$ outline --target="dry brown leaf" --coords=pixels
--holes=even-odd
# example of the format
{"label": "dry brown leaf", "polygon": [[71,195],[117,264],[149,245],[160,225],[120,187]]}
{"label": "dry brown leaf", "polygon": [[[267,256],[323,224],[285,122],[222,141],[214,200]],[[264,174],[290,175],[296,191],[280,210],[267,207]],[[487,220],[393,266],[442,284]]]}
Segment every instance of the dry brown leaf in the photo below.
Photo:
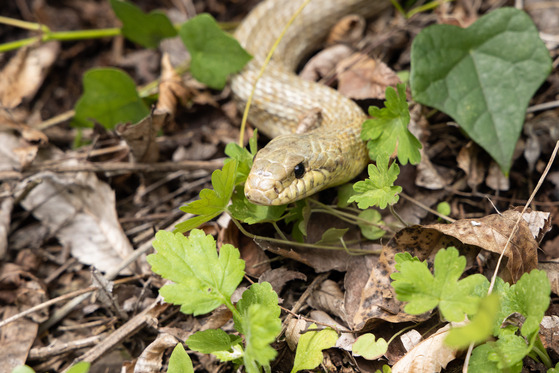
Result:
{"label": "dry brown leaf", "polygon": [[[30,349],[37,336],[38,327],[37,323],[27,318],[21,318],[1,328],[0,329],[0,339],[2,342],[2,347],[0,350],[0,359],[3,363],[0,372],[5,373],[9,373],[17,366],[25,364]],[[6,306],[2,308],[1,318],[6,319],[19,313],[18,307],[13,306]]]}
{"label": "dry brown leaf", "polygon": [[[260,283],[265,282],[269,282],[276,293],[280,294],[283,289],[284,285],[288,282],[296,279],[306,281],[307,277],[301,272],[290,270],[285,267],[279,267],[281,268],[272,269],[265,272],[261,275],[258,282]],[[259,249],[260,253],[263,251]]]}
{"label": "dry brown leaf", "polygon": [[324,311],[332,315],[334,315],[345,321],[347,320],[344,303],[344,295],[337,283],[331,280],[327,279],[320,286],[320,288],[315,290],[307,300],[308,304],[315,309]]}
{"label": "dry brown leaf", "polygon": [[157,161],[159,157],[159,152],[158,145],[156,141],[157,134],[169,118],[169,114],[165,112],[156,109],[149,115],[136,124],[127,123],[116,126],[116,131],[127,143],[136,162],[147,163],[152,163]]}
{"label": "dry brown leaf", "polygon": [[306,329],[307,323],[305,320],[301,319],[291,318],[285,331],[286,341],[291,351],[295,351],[300,337],[302,332]]}
{"label": "dry brown leaf", "polygon": [[366,23],[364,17],[356,14],[351,14],[344,17],[335,24],[330,31],[326,41],[326,45],[343,44],[347,44],[351,45],[355,44],[361,40],[365,31]]}
{"label": "dry brown leaf", "polygon": [[18,52],[8,63],[0,73],[0,105],[6,108],[13,108],[19,105],[23,99],[33,97],[40,87],[49,70],[59,53],[60,47],[60,43],[56,42],[47,42],[47,43],[21,48]]}
{"label": "dry brown leaf", "polygon": [[346,45],[340,44],[325,49],[315,55],[307,62],[299,75],[303,79],[311,81],[316,81],[333,73],[338,62],[352,54],[353,50]]}
{"label": "dry brown leaf", "polygon": [[163,359],[163,355],[170,349],[175,347],[179,341],[174,336],[164,333],[158,335],[157,338],[146,347],[138,358],[135,365],[134,372],[137,373],[150,373],[162,371],[163,367],[162,361]]}
{"label": "dry brown leaf", "polygon": [[487,186],[494,190],[499,191],[507,191],[510,189],[510,185],[509,178],[503,174],[499,166],[495,161],[491,161],[489,168],[487,177],[485,181]]}
{"label": "dry brown leaf", "polygon": [[547,262],[542,262],[538,263],[538,269],[545,271],[550,282],[551,286],[551,291],[555,294],[559,294],[559,261],[549,261]]}
{"label": "dry brown leaf", "polygon": [[[517,220],[520,216],[520,212],[513,210],[508,210],[501,214],[495,214],[477,219],[463,219],[451,224],[438,224],[425,226],[426,229],[434,229],[445,234],[453,237],[468,245],[473,245],[497,254],[501,254]],[[538,245],[525,219],[521,219],[516,233],[512,238],[508,249],[505,255],[508,259],[507,268],[514,283],[525,273],[537,268],[537,253]],[[528,214],[527,219],[530,219]]]}
{"label": "dry brown leaf", "polygon": [[[447,336],[450,329],[450,323],[444,327],[438,330],[431,336],[418,344],[392,367],[392,373],[432,373],[439,372],[451,361],[456,358],[457,350],[447,346],[444,341]],[[453,326],[459,326],[459,323],[454,323]]]}
{"label": "dry brown leaf", "polygon": [[350,98],[357,99],[368,99],[372,98],[381,99],[385,99],[385,91],[388,86],[396,87],[396,84],[401,82],[397,75],[385,64],[379,60],[375,60],[361,53],[356,53],[341,61],[336,67],[336,71],[338,76],[338,91]]}
{"label": "dry brown leaf", "polygon": [[[118,267],[123,259],[132,253],[132,246],[123,231],[119,223],[115,208],[115,193],[109,185],[99,180],[94,173],[81,172],[74,174],[57,174],[47,171],[35,174],[26,181],[40,180],[39,184],[26,195],[21,204],[26,210],[31,211],[33,215],[53,232],[62,244],[69,247],[74,257],[84,264],[93,265],[100,270],[105,272],[110,271]],[[76,164],[76,160],[68,160],[68,164]]]}
{"label": "dry brown leaf", "polygon": [[184,107],[192,95],[192,91],[188,90],[183,83],[182,79],[172,66],[169,55],[164,52],[161,62],[162,67],[161,80],[159,87],[159,94],[158,101],[156,105],[156,108],[164,112],[170,113],[173,119],[175,116],[177,107],[177,103],[179,100]]}
{"label": "dry brown leaf", "polygon": [[540,324],[540,329],[539,333],[543,344],[546,349],[552,349],[555,353],[559,352],[559,340],[557,337],[559,334],[559,316],[555,315],[549,316],[544,316]]}
{"label": "dry brown leaf", "polygon": [[479,185],[483,182],[486,170],[485,164],[478,159],[479,148],[470,141],[466,146],[462,147],[457,157],[457,161],[458,167],[464,171],[467,177],[466,180],[469,187],[475,191]]}

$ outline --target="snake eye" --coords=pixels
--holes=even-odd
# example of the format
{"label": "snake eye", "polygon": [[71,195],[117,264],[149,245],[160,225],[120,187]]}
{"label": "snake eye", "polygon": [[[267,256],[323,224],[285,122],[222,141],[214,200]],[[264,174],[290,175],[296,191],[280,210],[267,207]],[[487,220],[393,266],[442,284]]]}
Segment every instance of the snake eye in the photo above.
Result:
{"label": "snake eye", "polygon": [[302,178],[305,172],[305,168],[302,162],[301,162],[294,167],[294,174],[297,179],[298,179]]}

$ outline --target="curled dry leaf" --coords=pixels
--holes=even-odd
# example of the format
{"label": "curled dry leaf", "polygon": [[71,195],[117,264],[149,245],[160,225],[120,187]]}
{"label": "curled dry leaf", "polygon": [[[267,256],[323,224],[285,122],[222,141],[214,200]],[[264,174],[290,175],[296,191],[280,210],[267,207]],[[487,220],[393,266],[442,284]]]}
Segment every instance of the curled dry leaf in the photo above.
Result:
{"label": "curled dry leaf", "polygon": [[365,31],[366,23],[365,18],[357,14],[351,14],[344,17],[333,26],[327,38],[326,43],[327,45],[342,44],[347,44],[351,45],[355,44],[361,40]]}
{"label": "curled dry leaf", "polygon": [[347,320],[344,303],[344,295],[337,283],[328,279],[321,284],[319,288],[315,290],[307,301],[311,307],[321,310],[338,317],[342,320]]}
{"label": "curled dry leaf", "polygon": [[379,60],[375,60],[364,54],[360,53],[355,53],[340,62],[336,67],[336,72],[338,76],[338,91],[348,97],[355,99],[368,99],[372,98],[381,99],[385,99],[385,91],[388,86],[396,87],[396,84],[401,82],[397,75],[385,64]]}
{"label": "curled dry leaf", "polygon": [[123,124],[117,126],[116,131],[126,142],[129,147],[136,162],[147,163],[152,163],[157,161],[159,157],[159,151],[156,139],[157,134],[167,121],[169,117],[169,113],[156,109],[148,116],[136,124]]}
{"label": "curled dry leaf", "polygon": [[134,370],[135,373],[145,373],[158,372],[163,370],[163,363],[162,365],[163,356],[167,351],[169,349],[173,348],[179,342],[176,337],[175,337],[170,334],[165,333],[157,335],[157,338],[146,347],[138,358],[135,365]]}
{"label": "curled dry leaf", "polygon": [[353,51],[350,47],[340,44],[325,49],[313,56],[305,65],[300,74],[300,77],[306,80],[315,81],[333,74],[337,63],[341,60],[351,55]]}
{"label": "curled dry leaf", "polygon": [[[444,341],[450,329],[450,324],[447,324],[446,326],[438,330],[431,336],[418,344],[392,367],[392,373],[424,372],[428,372],[432,373],[439,372],[451,361],[455,359],[457,353],[456,349],[446,346]],[[453,326],[458,326],[462,323],[453,323]]]}
{"label": "curled dry leaf", "polygon": [[[468,245],[473,245],[497,254],[501,254],[509,237],[513,232],[513,228],[521,213],[515,210],[508,210],[500,214],[494,214],[478,219],[463,219],[451,224],[438,224],[425,226],[426,229],[435,229],[440,232],[453,237]],[[541,220],[532,225],[533,234],[527,221],[533,221],[532,214],[541,216],[539,212],[530,212],[523,215],[516,232],[512,238],[508,250],[504,253],[508,259],[507,268],[514,283],[524,274],[537,268],[537,256],[538,244],[535,238],[544,226]]]}
{"label": "curled dry leaf", "polygon": [[161,62],[162,68],[161,77],[161,81],[159,85],[159,96],[156,108],[164,112],[170,113],[172,118],[174,118],[177,107],[177,102],[180,101],[183,106],[186,106],[187,102],[191,96],[191,92],[184,86],[182,79],[175,70],[172,65],[168,54],[164,52]]}
{"label": "curled dry leaf", "polygon": [[291,351],[295,351],[301,334],[307,327],[307,323],[306,320],[293,318],[289,322],[285,332],[286,337],[286,341]]}
{"label": "curled dry leaf", "polygon": [[486,180],[487,186],[494,190],[499,191],[508,191],[510,187],[510,183],[508,177],[504,175],[499,166],[496,162],[492,161],[490,164],[488,174]]}
{"label": "curled dry leaf", "polygon": [[18,52],[8,63],[0,73],[0,105],[6,108],[13,108],[19,105],[23,99],[33,97],[41,86],[49,70],[59,53],[60,45],[58,42],[50,42],[22,48]]}
{"label": "curled dry leaf", "polygon": [[[41,181],[35,188],[30,191],[20,204],[53,232],[62,244],[69,247],[73,256],[83,263],[94,266],[105,273],[118,267],[122,260],[132,253],[132,247],[121,227],[115,209],[115,193],[107,184],[99,180],[94,173],[81,172],[76,174],[57,174],[50,172],[40,172],[28,179]],[[69,164],[76,164],[76,160],[69,160]]]}
{"label": "curled dry leaf", "polygon": [[466,146],[462,147],[457,157],[457,161],[458,167],[464,171],[467,177],[466,182],[471,189],[475,191],[479,185],[483,182],[485,176],[486,168],[485,164],[478,158],[479,151],[479,147],[472,142],[469,142]]}

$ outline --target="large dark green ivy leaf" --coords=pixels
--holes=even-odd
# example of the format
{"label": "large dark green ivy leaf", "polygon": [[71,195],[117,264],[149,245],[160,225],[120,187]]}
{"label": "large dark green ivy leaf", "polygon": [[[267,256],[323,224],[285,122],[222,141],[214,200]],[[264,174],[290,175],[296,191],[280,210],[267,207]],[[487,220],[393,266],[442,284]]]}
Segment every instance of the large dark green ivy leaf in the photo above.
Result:
{"label": "large dark green ivy leaf", "polygon": [[524,12],[511,8],[501,8],[482,17],[467,29],[449,25],[434,25],[421,31],[412,44],[411,59],[411,86],[413,98],[420,103],[436,108],[450,115],[472,139],[489,153],[498,163],[505,174],[510,169],[513,152],[523,125],[525,113],[529,100],[551,71],[551,59],[531,19]]}
{"label": "large dark green ivy leaf", "polygon": [[240,45],[233,37],[221,30],[213,18],[207,14],[202,14],[193,18],[184,24],[179,31],[181,39],[191,55],[191,73],[196,79],[212,88],[221,89],[225,86],[226,80],[229,74],[237,72],[241,70],[251,57]]}
{"label": "large dark green ivy leaf", "polygon": [[146,14],[139,8],[131,3],[119,0],[110,0],[111,7],[117,16],[123,23],[122,32],[126,38],[148,48],[156,48],[162,39],[177,36],[177,31],[165,14],[159,11],[154,11],[148,14]]}

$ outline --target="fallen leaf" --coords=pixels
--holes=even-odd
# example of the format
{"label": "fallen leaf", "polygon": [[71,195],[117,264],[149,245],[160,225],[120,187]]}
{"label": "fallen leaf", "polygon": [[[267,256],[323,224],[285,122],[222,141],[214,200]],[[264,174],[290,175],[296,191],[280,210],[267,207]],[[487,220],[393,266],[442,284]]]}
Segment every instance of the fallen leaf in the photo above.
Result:
{"label": "fallen leaf", "polygon": [[60,47],[60,43],[56,42],[49,42],[21,48],[13,58],[8,63],[0,73],[0,105],[6,108],[13,108],[19,105],[24,99],[33,97],[38,90],[59,53]]}
{"label": "fallen leaf", "polygon": [[157,335],[156,339],[147,346],[144,349],[135,363],[134,372],[141,373],[146,373],[162,371],[163,369],[163,357],[167,350],[180,343],[177,338],[167,333]]}
{"label": "fallen leaf", "polygon": [[303,79],[311,81],[317,81],[334,73],[337,63],[343,59],[351,55],[353,51],[350,47],[340,44],[324,49],[311,58],[306,64],[299,75]]}
{"label": "fallen leaf", "polygon": [[488,174],[485,181],[487,186],[494,190],[499,191],[509,191],[510,185],[509,178],[503,174],[499,167],[499,166],[496,162],[492,161],[489,167]]}
{"label": "fallen leaf", "polygon": [[319,288],[312,292],[311,296],[307,301],[308,304],[315,309],[324,311],[330,314],[338,317],[342,320],[346,321],[347,317],[345,313],[344,299],[344,295],[337,284],[337,283],[328,279],[321,284]]}
{"label": "fallen leaf", "polygon": [[[440,372],[442,368],[445,368],[449,362],[455,359],[457,353],[457,349],[451,348],[445,345],[444,341],[450,329],[450,324],[448,324],[434,333],[434,334],[418,344],[392,367],[392,373],[427,372],[431,373]],[[458,326],[462,323],[453,323],[454,326]]]}
{"label": "fallen leaf", "polygon": [[307,277],[301,272],[290,270],[285,267],[282,267],[273,269],[267,271],[262,274],[259,279],[259,283],[265,282],[269,282],[276,293],[280,294],[283,289],[284,285],[288,282],[296,279],[306,281]]}
{"label": "fallen leaf", "polygon": [[[81,263],[92,265],[104,272],[108,272],[118,267],[123,259],[132,253],[132,247],[118,222],[118,218],[115,209],[115,193],[107,184],[99,180],[94,173],[82,172],[74,174],[57,174],[47,171],[35,174],[26,180],[41,180],[37,186],[30,191],[20,204],[53,232],[62,244],[69,247],[73,256],[77,258]],[[76,160],[69,160],[67,164],[76,164]]]}
{"label": "fallen leaf", "polygon": [[341,61],[336,67],[336,71],[338,76],[338,91],[350,98],[357,99],[368,99],[372,98],[381,99],[385,99],[385,91],[388,86],[394,87],[401,82],[396,73],[381,61],[372,59],[368,56],[361,53],[356,53]]}
{"label": "fallen leaf", "polygon": [[468,185],[472,190],[476,191],[478,186],[483,182],[485,176],[486,168],[485,164],[478,158],[479,151],[479,147],[472,142],[469,142],[466,146],[462,147],[457,157],[457,161],[458,167],[464,171],[466,175],[466,181]]}
{"label": "fallen leaf", "polygon": [[146,117],[139,122],[135,124],[126,123],[117,125],[116,131],[126,142],[129,147],[136,162],[145,163],[152,163],[157,161],[159,157],[158,145],[156,141],[157,134],[165,124],[169,117],[169,113],[162,111],[156,109]]}
{"label": "fallen leaf", "polygon": [[366,25],[366,21],[361,15],[355,14],[352,14],[345,16],[341,19],[332,27],[326,40],[326,45],[341,44],[352,45],[362,40]]}
{"label": "fallen leaf", "polygon": [[177,102],[180,101],[183,106],[186,106],[188,101],[192,96],[192,91],[185,86],[179,74],[175,70],[171,64],[169,55],[165,53],[162,58],[161,63],[162,68],[161,77],[161,81],[159,85],[159,96],[156,108],[164,112],[170,113],[172,118],[174,118],[177,107]]}

